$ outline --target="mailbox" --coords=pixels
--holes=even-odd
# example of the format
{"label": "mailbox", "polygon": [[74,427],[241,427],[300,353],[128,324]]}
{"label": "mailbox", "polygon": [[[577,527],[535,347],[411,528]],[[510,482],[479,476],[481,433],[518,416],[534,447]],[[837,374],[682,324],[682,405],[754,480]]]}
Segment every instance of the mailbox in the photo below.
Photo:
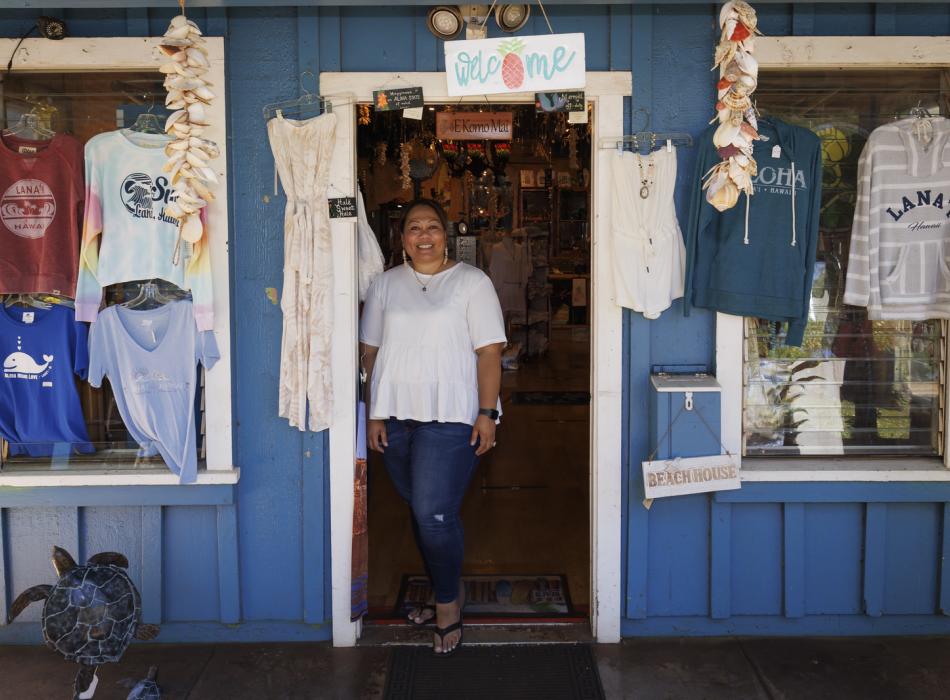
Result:
{"label": "mailbox", "polygon": [[683,458],[721,454],[721,388],[716,378],[708,374],[652,374],[651,379],[650,416],[650,452],[656,451],[653,459],[659,460],[679,457]]}

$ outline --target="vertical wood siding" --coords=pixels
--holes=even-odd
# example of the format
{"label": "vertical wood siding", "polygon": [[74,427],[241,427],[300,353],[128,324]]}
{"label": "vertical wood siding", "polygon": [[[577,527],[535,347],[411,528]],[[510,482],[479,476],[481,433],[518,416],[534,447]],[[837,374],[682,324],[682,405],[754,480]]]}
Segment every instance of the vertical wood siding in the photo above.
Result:
{"label": "vertical wood siding", "polygon": [[[426,7],[383,7],[190,9],[189,14],[213,35],[226,35],[229,112],[231,259],[236,463],[243,469],[235,504],[188,506],[5,507],[0,491],[0,620],[13,596],[27,586],[52,579],[48,547],[60,543],[81,559],[106,548],[125,552],[142,591],[146,620],[165,624],[164,641],[314,639],[329,637],[326,434],[301,434],[276,416],[281,313],[265,292],[282,284],[283,197],[273,195],[273,164],[260,111],[264,104],[317,87],[302,71],[442,71],[442,45],[425,28]],[[655,502],[651,511],[643,509],[638,462],[649,452],[646,398],[652,364],[713,364],[715,317],[701,310],[684,319],[679,302],[657,322],[627,312],[624,317],[624,463],[627,468],[624,535],[627,634],[823,631],[950,631],[937,612],[950,610],[950,537],[950,508],[938,501],[875,503],[856,494],[828,503],[821,485],[810,486],[796,502],[781,497],[781,489],[765,490],[758,501],[726,501],[700,495]],[[666,6],[577,4],[547,8],[556,31],[585,32],[589,70],[633,70],[633,96],[624,108],[627,128],[664,129],[700,132],[709,120],[714,88],[708,68],[715,34],[715,7],[711,4]],[[950,33],[950,7],[944,4],[786,4],[760,4],[761,29],[767,34],[833,34],[929,35]],[[159,9],[44,11],[65,18],[72,36],[142,36],[162,33],[175,8]],[[17,37],[32,24],[39,11],[1,10],[0,36]],[[676,187],[679,217],[685,221],[687,192],[693,183],[693,152],[681,156]],[[35,625],[0,626],[0,641],[37,642]],[[544,19],[535,11],[523,33],[547,33]],[[817,616],[836,621],[834,630],[806,626]],[[38,607],[22,618],[36,622]],[[490,22],[490,36],[501,34]]]}

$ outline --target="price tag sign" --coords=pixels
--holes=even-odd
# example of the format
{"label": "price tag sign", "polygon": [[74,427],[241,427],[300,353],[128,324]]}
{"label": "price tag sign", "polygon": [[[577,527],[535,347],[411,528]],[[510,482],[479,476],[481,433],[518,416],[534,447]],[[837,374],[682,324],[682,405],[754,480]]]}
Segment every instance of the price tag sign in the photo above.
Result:
{"label": "price tag sign", "polygon": [[354,218],[357,216],[357,205],[355,197],[341,197],[337,198],[331,198],[328,200],[329,206],[329,214],[331,219]]}
{"label": "price tag sign", "polygon": [[419,87],[397,88],[381,90],[375,90],[373,93],[374,111],[391,111],[408,109],[413,108],[420,108],[424,106],[423,88]]}

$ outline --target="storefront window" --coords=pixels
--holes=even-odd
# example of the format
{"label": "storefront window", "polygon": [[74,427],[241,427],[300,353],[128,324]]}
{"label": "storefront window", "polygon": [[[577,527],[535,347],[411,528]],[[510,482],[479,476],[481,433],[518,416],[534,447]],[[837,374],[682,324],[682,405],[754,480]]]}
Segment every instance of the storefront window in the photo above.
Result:
{"label": "storefront window", "polygon": [[932,116],[947,115],[950,102],[948,72],[940,70],[865,70],[832,72],[762,72],[756,96],[760,111],[812,129],[823,141],[823,188],[820,227],[809,318],[802,347],[786,346],[783,326],[763,319],[745,319],[743,446],[746,455],[941,455],[943,438],[947,321],[870,321],[867,309],[843,304],[857,186],[857,162],[871,130],[909,114],[920,106]]}
{"label": "storefront window", "polygon": [[[5,76],[3,84],[4,149],[29,141],[48,142],[51,149],[57,135],[66,133],[83,145],[97,134],[126,128],[145,133],[163,134],[167,111],[164,107],[165,91],[160,73],[150,72],[41,73],[14,72]],[[157,451],[139,446],[124,424],[108,378],[99,389],[73,375],[89,442],[27,442],[0,440],[0,473],[120,466],[124,469],[164,469],[164,461]],[[133,309],[153,309],[175,300],[191,296],[166,280],[132,280],[103,289],[104,305],[122,304]],[[7,295],[0,298],[1,310],[13,317],[12,310],[33,308],[45,310],[57,306],[74,307],[74,289],[64,289],[57,295]],[[8,191],[1,202],[3,220],[45,222],[43,211],[26,209],[37,204],[27,200],[22,207]],[[204,384],[202,375],[195,400],[198,458],[204,460]],[[151,186],[151,200],[167,199],[171,184],[160,177]],[[80,160],[77,184],[82,188]],[[20,146],[20,150],[45,146]],[[80,243],[78,230],[75,241],[77,249]],[[46,355],[53,363],[61,359]],[[60,415],[56,420],[73,420]]]}

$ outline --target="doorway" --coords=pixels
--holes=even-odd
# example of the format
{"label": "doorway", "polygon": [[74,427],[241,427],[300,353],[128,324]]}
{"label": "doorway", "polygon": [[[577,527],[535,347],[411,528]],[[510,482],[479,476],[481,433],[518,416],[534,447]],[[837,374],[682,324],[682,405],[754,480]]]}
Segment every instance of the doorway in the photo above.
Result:
{"label": "doorway", "polygon": [[[441,203],[448,215],[449,257],[480,269],[490,277],[501,302],[509,342],[503,356],[502,401],[503,418],[497,434],[498,445],[481,459],[461,509],[466,531],[466,553],[463,568],[468,623],[507,622],[587,621],[590,603],[590,311],[591,231],[590,220],[592,107],[578,117],[529,105],[494,103],[474,108],[449,104],[427,105],[420,120],[406,119],[400,111],[378,111],[360,104],[356,116],[357,173],[369,222],[382,249],[387,268],[402,264],[399,223],[408,202],[421,196]],[[368,493],[369,567],[369,622],[404,622],[407,609],[426,603],[431,593],[413,538],[408,510],[389,481],[381,455],[370,452]],[[469,119],[499,124],[502,140],[448,139],[443,127]]]}
{"label": "doorway", "polygon": [[[589,451],[590,617],[593,635],[600,642],[617,642],[620,637],[621,588],[622,396],[622,313],[611,298],[609,278],[597,271],[610,269],[610,250],[604,245],[610,225],[609,192],[601,183],[608,181],[607,164],[602,143],[623,135],[625,97],[631,96],[632,78],[630,72],[588,72],[585,96],[593,105],[590,212],[592,254],[589,308],[591,333]],[[355,403],[352,387],[357,368],[356,337],[357,323],[355,221],[336,218],[330,222],[334,240],[335,333],[333,340],[333,380],[336,402],[328,449],[330,486],[331,610],[334,645],[346,646],[356,644],[362,623],[350,619]],[[534,95],[520,92],[498,97],[448,97],[444,73],[320,73],[321,94],[330,99],[339,118],[329,190],[336,197],[355,192],[357,179],[356,118],[359,102],[371,103],[374,89],[397,81],[422,87],[428,103],[486,105],[494,101],[505,104],[534,104]]]}

